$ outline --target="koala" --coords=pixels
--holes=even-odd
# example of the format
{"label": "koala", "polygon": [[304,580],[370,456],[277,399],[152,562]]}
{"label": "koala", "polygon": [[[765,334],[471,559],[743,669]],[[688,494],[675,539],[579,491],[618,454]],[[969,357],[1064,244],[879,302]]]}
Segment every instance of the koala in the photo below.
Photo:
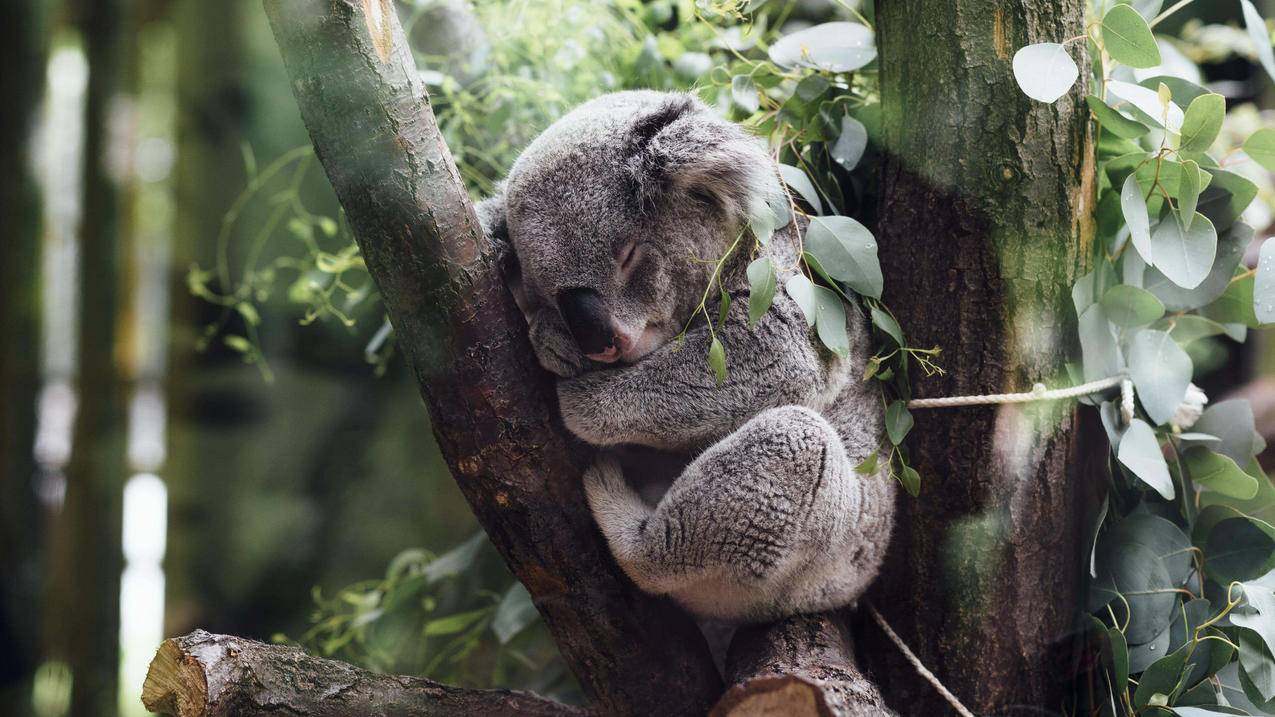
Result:
{"label": "koala", "polygon": [[[877,390],[860,379],[869,350],[867,328],[860,311],[849,311],[850,355],[843,359],[822,348],[798,305],[780,288],[769,311],[750,326],[746,273],[755,242],[745,231],[750,213],[761,201],[789,201],[763,144],[689,94],[633,91],[608,94],[580,106],[549,127],[522,152],[495,196],[478,205],[480,220],[494,242],[507,242],[517,262],[508,277],[540,365],[558,376],[559,409],[567,429],[601,451],[583,478],[588,504],[617,562],[641,590],[671,597],[698,617],[742,624],[828,610],[854,603],[879,571],[892,527],[896,487],[888,475],[860,475],[853,469],[882,443],[882,406]],[[690,461],[658,500],[649,502],[630,486],[612,450],[635,445],[685,454]],[[723,325],[712,330],[696,311],[713,276],[714,262],[738,239],[739,247],[721,269],[722,284],[732,300]],[[780,269],[780,281],[799,269],[799,249],[794,228],[778,233],[761,249]],[[730,372],[721,386],[706,360],[713,333],[725,348]],[[707,312],[717,320],[721,293],[714,287]]]}

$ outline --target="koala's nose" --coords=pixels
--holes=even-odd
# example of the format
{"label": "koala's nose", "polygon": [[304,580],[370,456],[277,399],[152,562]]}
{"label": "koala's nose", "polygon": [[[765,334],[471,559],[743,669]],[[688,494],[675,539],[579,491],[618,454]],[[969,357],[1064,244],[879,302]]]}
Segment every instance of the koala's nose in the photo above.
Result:
{"label": "koala's nose", "polygon": [[615,344],[615,334],[610,314],[603,299],[596,291],[586,288],[575,288],[562,291],[558,298],[559,309],[572,335],[583,354],[592,355],[604,353]]}

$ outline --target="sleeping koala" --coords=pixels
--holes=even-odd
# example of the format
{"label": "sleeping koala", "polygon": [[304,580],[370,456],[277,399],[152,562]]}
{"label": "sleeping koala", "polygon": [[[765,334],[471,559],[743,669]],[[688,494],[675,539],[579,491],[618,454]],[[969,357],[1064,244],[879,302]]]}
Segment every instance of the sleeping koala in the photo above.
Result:
{"label": "sleeping koala", "polygon": [[[700,617],[739,622],[765,621],[854,603],[879,570],[893,522],[895,482],[883,475],[862,476],[852,469],[882,442],[881,399],[862,377],[868,338],[858,311],[850,311],[851,355],[843,360],[821,348],[798,305],[781,288],[771,309],[752,327],[747,319],[749,235],[723,271],[723,282],[733,300],[724,325],[715,331],[728,356],[729,376],[720,387],[705,358],[711,341],[708,326],[698,317],[681,343],[673,341],[693,315],[711,279],[713,264],[745,229],[751,206],[785,196],[774,163],[760,143],[689,95],[638,91],[607,95],[582,105],[548,128],[520,155],[498,195],[479,204],[479,216],[492,239],[511,243],[520,271],[510,279],[540,364],[557,375],[560,409],[567,428],[583,440],[602,449],[634,444],[695,456],[653,507],[628,485],[616,458],[604,450],[584,476],[587,499],[619,565],[643,591],[669,595]],[[795,229],[777,233],[764,250],[781,269],[780,282],[798,268]]]}

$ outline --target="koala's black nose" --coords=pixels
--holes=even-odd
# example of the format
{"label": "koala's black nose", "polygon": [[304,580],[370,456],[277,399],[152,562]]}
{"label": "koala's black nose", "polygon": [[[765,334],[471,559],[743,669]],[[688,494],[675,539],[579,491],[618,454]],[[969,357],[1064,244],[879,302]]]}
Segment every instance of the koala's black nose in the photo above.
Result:
{"label": "koala's black nose", "polygon": [[573,337],[583,353],[587,355],[601,353],[614,344],[614,332],[610,314],[603,299],[596,291],[586,288],[575,288],[562,291],[558,298],[559,309]]}

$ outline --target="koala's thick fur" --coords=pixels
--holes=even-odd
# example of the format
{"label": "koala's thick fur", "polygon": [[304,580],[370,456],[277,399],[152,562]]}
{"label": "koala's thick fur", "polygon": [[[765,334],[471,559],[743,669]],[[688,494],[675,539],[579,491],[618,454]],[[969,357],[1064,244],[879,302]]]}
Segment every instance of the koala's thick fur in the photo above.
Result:
{"label": "koala's thick fur", "polygon": [[[749,327],[746,268],[753,240],[746,234],[736,258],[724,267],[723,280],[732,300],[726,323],[715,331],[728,356],[729,378],[719,387],[707,362],[710,329],[698,318],[679,346],[672,340],[692,317],[711,278],[712,264],[739,237],[757,203],[784,197],[775,164],[760,143],[689,95],[644,91],[610,94],[584,104],[553,124],[523,152],[497,195],[479,205],[480,218],[493,239],[511,243],[520,271],[511,281],[540,363],[558,376],[559,407],[568,430],[600,449],[633,444],[695,456],[653,507],[628,485],[616,459],[603,450],[584,478],[588,501],[618,563],[642,590],[669,595],[698,616],[731,621],[759,621],[853,604],[878,572],[892,527],[896,488],[889,476],[857,474],[852,468],[880,446],[883,426],[877,389],[860,379],[869,347],[861,312],[849,310],[850,356],[842,359],[822,348],[796,303],[782,289],[783,280],[799,266],[792,232],[778,233],[765,249],[781,272],[773,307]],[[716,295],[708,313],[717,317]]]}

